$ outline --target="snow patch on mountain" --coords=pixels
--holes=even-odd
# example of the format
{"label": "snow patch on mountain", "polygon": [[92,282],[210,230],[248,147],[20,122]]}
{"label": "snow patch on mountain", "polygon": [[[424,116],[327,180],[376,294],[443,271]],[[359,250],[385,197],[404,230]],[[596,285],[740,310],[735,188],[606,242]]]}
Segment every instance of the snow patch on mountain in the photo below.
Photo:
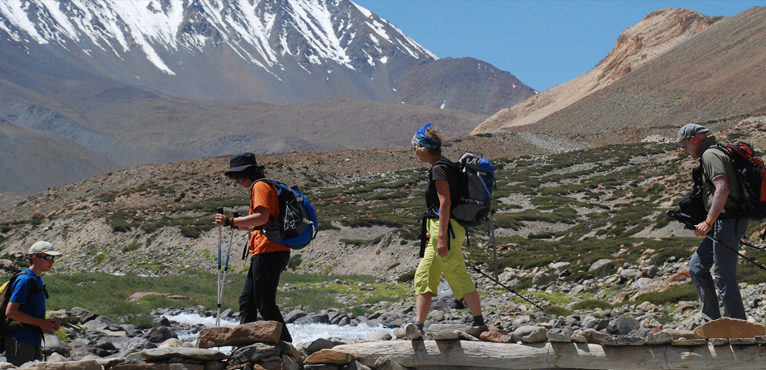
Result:
{"label": "snow patch on mountain", "polygon": [[80,45],[86,54],[92,56],[95,49],[81,44],[84,38],[102,50],[114,52],[122,61],[133,50],[140,51],[151,64],[168,75],[175,75],[172,55],[179,52],[197,53],[210,46],[227,45],[244,60],[275,75],[276,70],[284,70],[284,56],[288,55],[305,58],[310,64],[319,65],[332,61],[353,70],[352,58],[349,48],[360,35],[369,39],[372,43],[365,43],[367,63],[373,66],[378,62],[384,65],[388,60],[388,55],[381,43],[398,48],[415,58],[438,58],[391,24],[368,10],[348,0],[288,0],[280,2],[269,0],[206,0],[184,1],[150,0],[72,0],[66,1],[46,0],[0,1],[0,30],[16,42],[54,43],[68,50]]}

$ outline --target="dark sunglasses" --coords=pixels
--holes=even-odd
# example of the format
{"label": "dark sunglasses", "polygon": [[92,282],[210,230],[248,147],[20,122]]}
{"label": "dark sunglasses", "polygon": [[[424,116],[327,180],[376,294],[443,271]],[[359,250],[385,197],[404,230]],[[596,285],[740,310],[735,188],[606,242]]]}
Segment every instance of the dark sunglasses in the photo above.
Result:
{"label": "dark sunglasses", "polygon": [[55,256],[51,255],[35,255],[39,258],[43,259],[48,260],[50,261],[55,259]]}

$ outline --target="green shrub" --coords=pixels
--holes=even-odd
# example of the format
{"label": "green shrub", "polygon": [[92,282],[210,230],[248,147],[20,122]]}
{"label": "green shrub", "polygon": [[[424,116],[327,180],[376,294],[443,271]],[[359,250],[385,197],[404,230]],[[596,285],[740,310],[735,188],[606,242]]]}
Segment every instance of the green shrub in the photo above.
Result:
{"label": "green shrub", "polygon": [[573,309],[578,310],[591,310],[599,308],[603,310],[610,309],[614,308],[614,306],[607,302],[599,300],[584,300],[577,303],[572,306]]}
{"label": "green shrub", "polygon": [[656,305],[672,304],[681,301],[694,301],[698,299],[698,292],[693,284],[689,283],[690,284],[676,285],[670,286],[670,288],[663,292],[658,292],[642,294],[636,298],[636,302],[643,302],[647,301]]}
{"label": "green shrub", "polygon": [[126,253],[139,249],[143,244],[141,243],[133,242],[131,243],[126,245],[121,248],[122,253]]}
{"label": "green shrub", "polygon": [[417,269],[413,269],[401,275],[397,278],[397,282],[401,283],[405,283],[414,281],[415,274]]}
{"label": "green shrub", "polygon": [[199,237],[200,236],[200,232],[197,228],[189,226],[181,226],[180,228],[182,236],[189,238],[195,239]]}

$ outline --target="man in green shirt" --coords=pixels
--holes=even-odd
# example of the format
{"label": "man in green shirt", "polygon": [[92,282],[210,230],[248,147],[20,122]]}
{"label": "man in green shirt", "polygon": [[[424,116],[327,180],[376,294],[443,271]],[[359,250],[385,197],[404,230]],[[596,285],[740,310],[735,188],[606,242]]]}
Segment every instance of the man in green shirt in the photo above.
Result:
{"label": "man in green shirt", "polygon": [[[736,278],[739,243],[747,231],[748,219],[741,206],[740,185],[731,160],[727,153],[716,148],[716,137],[709,134],[709,129],[698,124],[690,123],[685,125],[678,131],[677,138],[685,153],[695,159],[699,159],[703,178],[703,202],[708,213],[704,221],[694,226],[694,234],[699,237],[712,236],[703,240],[689,262],[690,275],[697,289],[702,306],[702,316],[707,322],[721,317],[715,286],[719,289],[726,316],[743,320],[747,319],[738,284]],[[709,271],[715,265],[714,274]]]}

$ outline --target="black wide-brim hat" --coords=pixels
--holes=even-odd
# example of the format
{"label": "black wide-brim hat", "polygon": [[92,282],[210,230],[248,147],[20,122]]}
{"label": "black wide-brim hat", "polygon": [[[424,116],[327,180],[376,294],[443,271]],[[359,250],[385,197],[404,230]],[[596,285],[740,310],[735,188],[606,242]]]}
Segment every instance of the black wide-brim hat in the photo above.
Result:
{"label": "black wide-brim hat", "polygon": [[225,176],[230,176],[237,173],[241,172],[251,167],[260,168],[264,166],[258,165],[254,153],[242,153],[241,154],[237,154],[231,157],[230,162],[230,166],[229,170],[225,172]]}

